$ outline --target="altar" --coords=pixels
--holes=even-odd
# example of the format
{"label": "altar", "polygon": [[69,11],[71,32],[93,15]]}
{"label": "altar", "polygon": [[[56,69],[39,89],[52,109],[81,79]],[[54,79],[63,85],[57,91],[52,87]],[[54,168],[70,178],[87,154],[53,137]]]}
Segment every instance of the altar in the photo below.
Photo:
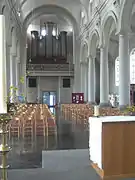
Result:
{"label": "altar", "polygon": [[89,120],[89,152],[91,163],[93,167],[101,177],[102,179],[106,180],[110,180],[120,178],[128,178],[135,177],[135,123],[135,116],[107,116],[105,117],[90,117]]}

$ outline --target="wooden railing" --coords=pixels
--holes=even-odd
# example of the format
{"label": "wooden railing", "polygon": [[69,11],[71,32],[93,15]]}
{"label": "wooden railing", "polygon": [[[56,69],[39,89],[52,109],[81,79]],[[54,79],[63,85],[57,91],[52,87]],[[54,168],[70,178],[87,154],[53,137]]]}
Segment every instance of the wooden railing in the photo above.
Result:
{"label": "wooden railing", "polygon": [[72,64],[27,64],[26,69],[28,71],[68,71],[73,72],[74,70],[74,65]]}

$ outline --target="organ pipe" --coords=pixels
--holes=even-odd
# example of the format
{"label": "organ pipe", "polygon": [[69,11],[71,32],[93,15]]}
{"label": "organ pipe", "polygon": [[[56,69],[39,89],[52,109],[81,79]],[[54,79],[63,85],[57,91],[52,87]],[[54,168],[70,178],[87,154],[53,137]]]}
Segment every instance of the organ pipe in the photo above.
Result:
{"label": "organ pipe", "polygon": [[52,55],[53,43],[53,39],[51,38],[53,38],[52,34],[53,28],[53,23],[49,22],[47,24],[47,30],[46,43],[46,57],[52,57],[53,53]]}
{"label": "organ pipe", "polygon": [[30,58],[33,58],[37,56],[38,54],[38,31],[31,31],[31,55],[32,57]]}
{"label": "organ pipe", "polygon": [[[38,31],[31,31],[31,43],[30,41],[31,47],[31,48],[28,53],[28,57],[30,56],[31,59],[37,56],[43,56],[48,58],[57,57],[57,56],[59,57],[61,56],[65,58],[68,58],[68,54],[72,54],[71,50],[72,48],[70,37],[68,39],[67,32],[65,31],[61,31],[58,36],[58,28],[57,24],[55,24],[51,22],[48,22],[44,24],[44,27],[43,27],[40,22],[40,33],[39,35]],[[44,29],[45,33],[42,32]],[[30,47],[30,46],[28,43],[29,47]]]}
{"label": "organ pipe", "polygon": [[62,31],[61,33],[60,31],[61,40],[60,38],[61,42],[61,56],[66,57],[67,53],[67,32],[66,31]]}
{"label": "organ pipe", "polygon": [[39,42],[39,56],[45,56],[45,37],[40,37]]}
{"label": "organ pipe", "polygon": [[57,41],[57,40],[55,36],[53,38],[53,56],[56,57],[57,55],[57,43],[56,45]]}

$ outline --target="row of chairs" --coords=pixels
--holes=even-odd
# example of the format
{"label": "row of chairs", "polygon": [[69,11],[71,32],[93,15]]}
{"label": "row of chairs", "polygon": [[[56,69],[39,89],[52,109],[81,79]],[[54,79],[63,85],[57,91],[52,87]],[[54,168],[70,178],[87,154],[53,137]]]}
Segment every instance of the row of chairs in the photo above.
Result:
{"label": "row of chairs", "polygon": [[[81,127],[85,129],[88,129],[88,121],[89,117],[95,116],[94,115],[94,107],[92,105],[86,104],[62,104],[61,107],[62,111],[62,115],[65,120],[67,120],[72,121],[73,125]],[[116,116],[125,115],[125,113],[120,111],[118,108],[115,108],[108,107],[104,108],[100,108],[99,111],[100,116]]]}
{"label": "row of chairs", "polygon": [[37,104],[25,104],[20,106],[16,114],[8,125],[8,127],[9,137],[13,136],[22,137],[31,136],[32,138],[35,136],[41,135],[42,136],[55,135],[56,133],[56,125],[55,118],[50,111],[47,105]]}

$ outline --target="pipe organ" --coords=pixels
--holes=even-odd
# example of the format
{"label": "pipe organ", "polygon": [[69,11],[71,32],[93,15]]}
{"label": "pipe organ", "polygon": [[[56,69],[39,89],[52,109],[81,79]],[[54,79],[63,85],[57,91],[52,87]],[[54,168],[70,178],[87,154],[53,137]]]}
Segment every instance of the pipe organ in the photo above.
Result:
{"label": "pipe organ", "polygon": [[[59,32],[58,29],[57,24],[55,24],[51,22],[48,22],[44,24],[44,27],[40,27],[40,32],[38,31],[31,31],[31,35],[29,44],[28,49],[28,59],[32,59],[31,60],[36,57],[45,57],[46,59],[51,58],[55,58],[60,57],[66,60],[67,60],[67,33],[68,32],[64,31]],[[72,41],[71,42],[72,44]]]}

